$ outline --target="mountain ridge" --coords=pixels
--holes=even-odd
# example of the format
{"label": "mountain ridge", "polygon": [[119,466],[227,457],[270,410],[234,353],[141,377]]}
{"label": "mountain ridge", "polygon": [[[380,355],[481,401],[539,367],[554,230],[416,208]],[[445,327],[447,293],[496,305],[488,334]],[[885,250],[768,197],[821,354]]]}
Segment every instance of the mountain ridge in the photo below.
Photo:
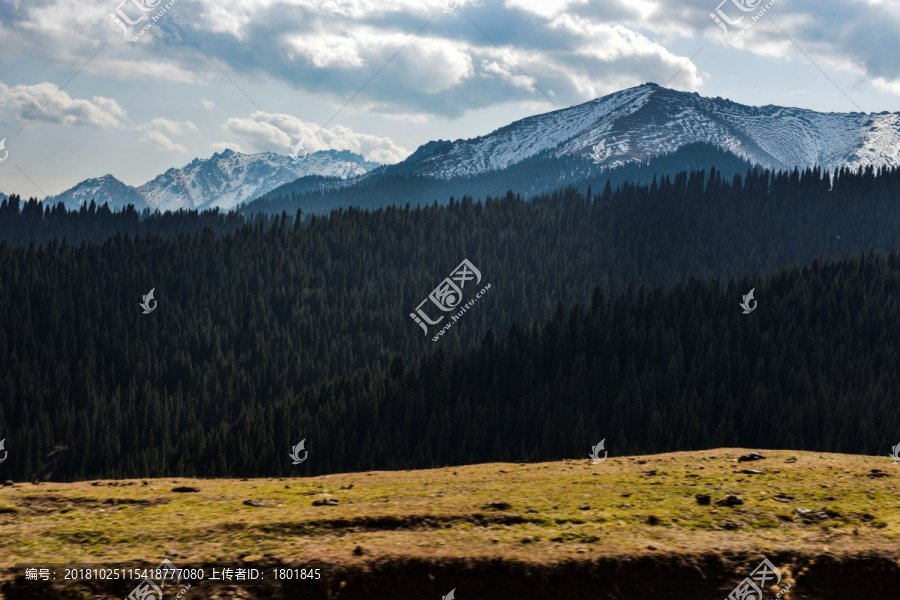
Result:
{"label": "mountain ridge", "polygon": [[348,151],[325,150],[309,154],[301,161],[273,153],[248,155],[226,150],[205,160],[197,158],[180,169],[173,168],[136,188],[106,178],[87,180],[60,195],[48,198],[76,208],[92,197],[119,207],[139,196],[151,210],[204,209],[217,207],[229,211],[297,181],[297,190],[304,193],[348,188],[359,183],[368,185],[391,176],[418,177],[449,182],[496,174],[505,189],[528,193],[538,188],[535,177],[548,175],[513,168],[546,158],[545,171],[556,171],[558,181],[581,179],[633,163],[642,163],[692,145],[707,144],[755,165],[777,171],[818,167],[830,171],[838,167],[895,166],[900,162],[894,151],[900,148],[900,113],[823,113],[801,108],[745,105],[720,97],[712,98],[646,83],[576,105],[523,118],[471,139],[427,141],[400,163],[380,166]]}
{"label": "mountain ridge", "polygon": [[806,109],[769,105],[758,107],[740,104],[720,97],[712,98],[647,83],[574,106],[524,118],[479,137],[451,141],[438,140],[421,146],[406,160],[374,172],[410,172],[443,179],[473,176],[489,170],[504,169],[532,157],[544,155],[550,157],[579,156],[608,168],[674,151],[686,144],[694,142],[710,143],[763,167],[778,170],[819,166],[829,170],[844,166],[889,166],[897,164],[892,151],[900,142],[900,113],[823,113]]}
{"label": "mountain ridge", "polygon": [[290,156],[272,153],[244,154],[227,149],[206,159],[196,158],[181,168],[171,168],[147,182],[137,187],[126,184],[109,174],[100,177],[87,179],[60,194],[44,199],[50,204],[61,202],[69,209],[76,209],[92,200],[98,204],[109,203],[110,208],[118,210],[132,203],[139,210],[146,208],[163,211],[184,209],[199,210],[216,208],[231,210],[281,185],[305,176],[318,175],[341,178],[358,176],[380,165],[349,151],[326,150],[310,153],[297,162]]}

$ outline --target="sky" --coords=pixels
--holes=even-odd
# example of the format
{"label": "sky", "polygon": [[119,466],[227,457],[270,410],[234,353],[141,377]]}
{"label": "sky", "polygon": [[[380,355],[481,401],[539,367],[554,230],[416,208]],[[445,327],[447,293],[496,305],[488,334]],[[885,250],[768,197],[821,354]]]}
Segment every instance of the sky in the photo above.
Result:
{"label": "sky", "polygon": [[84,179],[110,174],[130,185],[139,186],[163,172],[224,150],[287,153],[303,138],[305,150],[350,150],[380,163],[397,163],[429,140],[477,137],[524,117],[576,105],[610,93],[648,82],[750,105],[784,105],[828,112],[900,112],[900,0],[270,0],[0,0],[0,141],[0,191],[42,199],[68,189]]}

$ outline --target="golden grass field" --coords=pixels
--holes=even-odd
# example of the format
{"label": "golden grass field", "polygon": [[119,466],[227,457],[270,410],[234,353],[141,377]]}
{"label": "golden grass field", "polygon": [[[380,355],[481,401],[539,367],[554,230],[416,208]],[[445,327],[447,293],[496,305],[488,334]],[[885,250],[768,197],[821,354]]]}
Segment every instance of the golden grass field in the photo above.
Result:
{"label": "golden grass field", "polygon": [[[787,600],[844,598],[837,591],[845,580],[867,600],[900,596],[900,467],[889,458],[807,452],[758,450],[765,460],[737,462],[746,449],[721,449],[610,459],[594,466],[589,459],[537,464],[488,464],[415,471],[351,473],[308,478],[268,479],[154,479],[72,483],[18,483],[0,489],[0,563],[136,563],[155,566],[165,557],[177,564],[311,564],[317,561],[334,565],[328,592],[332,598],[433,597],[437,600],[455,586],[457,599],[507,597],[482,580],[494,576],[524,590],[509,597],[579,597],[577,577],[593,578],[587,598],[704,598],[722,598],[766,556],[782,571]],[[215,589],[205,581],[190,592],[194,598],[265,597],[240,590]],[[0,593],[18,597],[8,570]],[[574,576],[555,586],[553,573],[571,572]],[[740,497],[742,505],[716,505],[730,495]],[[313,506],[313,501],[334,498],[340,504]],[[198,492],[172,492],[178,486],[196,487]],[[710,495],[710,505],[700,505],[696,495]],[[108,597],[97,591],[70,597]],[[684,596],[677,595],[679,586],[689,586]],[[246,506],[247,499],[264,505]]]}

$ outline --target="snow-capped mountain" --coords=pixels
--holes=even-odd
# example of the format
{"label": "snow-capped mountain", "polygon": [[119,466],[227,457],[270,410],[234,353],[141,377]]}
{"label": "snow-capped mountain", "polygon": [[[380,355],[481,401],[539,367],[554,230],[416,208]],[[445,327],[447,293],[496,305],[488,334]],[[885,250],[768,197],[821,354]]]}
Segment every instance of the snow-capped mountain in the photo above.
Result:
{"label": "snow-capped mountain", "polygon": [[384,172],[411,172],[442,179],[477,175],[488,171],[504,169],[531,157],[581,156],[605,167],[671,152],[689,143],[706,142],[730,151],[742,158],[769,168],[788,169],[818,165],[825,167],[872,165],[879,166],[900,164],[900,151],[896,158],[893,153],[900,143],[900,113],[821,113],[804,109],[771,106],[755,107],[738,104],[721,98],[709,98],[645,83],[580,105],[519,120],[481,137],[465,140],[431,142],[422,146],[402,163],[384,168]]}
{"label": "snow-capped mountain", "polygon": [[[570,162],[575,159],[590,172],[673,152],[692,143],[708,144],[730,152],[748,161],[773,170],[818,167],[900,166],[900,113],[821,113],[805,109],[771,106],[751,107],[720,98],[708,98],[648,83],[568,108],[521,119],[481,137],[464,140],[427,142],[401,163],[382,167],[348,151],[322,151],[309,154],[301,161],[271,153],[247,155],[227,150],[204,160],[198,159],[179,169],[172,169],[139,187],[130,187],[110,176],[85,181],[48,201],[63,201],[72,209],[92,199],[118,208],[130,203],[161,210],[221,208],[227,211],[310,174],[340,178],[333,187],[367,185],[384,176],[413,173],[440,180],[486,175],[502,179],[503,171],[519,164],[518,171],[528,171],[526,160],[561,159],[569,165],[554,182],[561,184],[574,172]],[[509,176],[509,189],[530,185],[514,169]]]}
{"label": "snow-capped mountain", "polygon": [[229,210],[244,202],[251,200],[281,185],[309,175],[319,175],[346,179],[363,174],[379,165],[351,152],[328,150],[308,154],[303,160],[295,161],[289,156],[267,153],[248,155],[226,150],[206,160],[196,159],[181,169],[171,169],[136,189],[153,209],[165,210],[218,208]]}
{"label": "snow-capped mountain", "polygon": [[132,187],[122,182],[110,174],[101,177],[88,179],[78,184],[72,188],[56,196],[47,198],[44,202],[53,205],[61,202],[70,210],[77,209],[93,200],[99,206],[107,202],[111,210],[120,210],[132,203],[138,211],[148,207],[142,196]]}
{"label": "snow-capped mountain", "polygon": [[345,178],[361,175],[380,165],[351,152],[330,150],[311,153],[301,160],[295,161],[292,157],[270,153],[248,155],[226,150],[207,159],[196,159],[182,168],[169,170],[137,188],[125,184],[110,175],[84,181],[59,195],[46,198],[45,202],[53,203],[62,202],[70,209],[79,207],[93,198],[99,206],[107,201],[114,210],[133,203],[138,210],[148,207],[155,210],[202,209],[218,208],[230,210],[279,186],[308,175],[317,175]]}

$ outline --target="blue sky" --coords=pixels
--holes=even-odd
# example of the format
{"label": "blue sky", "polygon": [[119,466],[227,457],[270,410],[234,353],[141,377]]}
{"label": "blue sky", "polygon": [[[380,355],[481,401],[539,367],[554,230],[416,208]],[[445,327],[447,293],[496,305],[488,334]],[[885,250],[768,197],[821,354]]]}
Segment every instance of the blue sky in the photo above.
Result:
{"label": "blue sky", "polygon": [[[398,162],[428,140],[475,137],[529,115],[571,106],[619,90],[648,82],[750,105],[782,105],[837,112],[900,112],[900,0],[725,0],[478,0],[0,0],[0,133],[9,154],[0,165],[0,191],[41,198],[59,193],[86,178],[111,174],[128,184],[140,185],[160,173],[227,148],[250,153],[269,151],[285,154],[303,137],[306,150],[347,149],[379,162]],[[726,18],[727,34],[709,15],[717,12]],[[135,41],[131,41],[162,9],[166,12]]]}

